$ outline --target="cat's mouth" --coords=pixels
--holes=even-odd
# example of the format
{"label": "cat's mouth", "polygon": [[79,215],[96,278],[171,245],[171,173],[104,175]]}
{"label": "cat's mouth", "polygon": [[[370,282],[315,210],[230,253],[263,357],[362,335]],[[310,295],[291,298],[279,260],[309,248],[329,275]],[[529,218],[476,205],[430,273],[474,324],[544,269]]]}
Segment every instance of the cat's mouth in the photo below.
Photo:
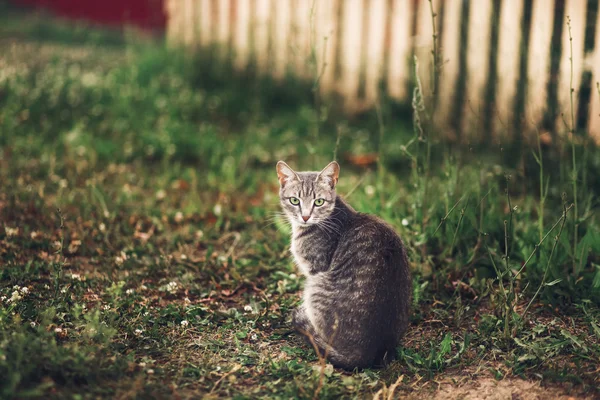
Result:
{"label": "cat's mouth", "polygon": [[315,224],[315,221],[311,218],[304,220],[304,218],[303,217],[299,217],[298,220],[300,226],[307,226]]}

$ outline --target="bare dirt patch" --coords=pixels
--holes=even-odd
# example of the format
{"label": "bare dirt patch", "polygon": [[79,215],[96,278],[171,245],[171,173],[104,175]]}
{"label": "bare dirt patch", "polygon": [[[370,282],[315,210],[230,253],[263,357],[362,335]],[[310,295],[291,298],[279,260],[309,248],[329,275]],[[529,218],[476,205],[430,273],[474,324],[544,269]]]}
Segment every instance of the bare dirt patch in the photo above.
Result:
{"label": "bare dirt patch", "polygon": [[[432,381],[415,392],[399,397],[410,399],[471,400],[535,400],[556,399],[560,400],[583,399],[594,399],[591,395],[584,395],[579,392],[560,387],[543,387],[539,381],[525,380],[513,378],[498,380],[491,378],[480,378],[473,380],[465,380],[465,377],[447,377],[440,381]],[[427,386],[438,386],[428,393]]]}

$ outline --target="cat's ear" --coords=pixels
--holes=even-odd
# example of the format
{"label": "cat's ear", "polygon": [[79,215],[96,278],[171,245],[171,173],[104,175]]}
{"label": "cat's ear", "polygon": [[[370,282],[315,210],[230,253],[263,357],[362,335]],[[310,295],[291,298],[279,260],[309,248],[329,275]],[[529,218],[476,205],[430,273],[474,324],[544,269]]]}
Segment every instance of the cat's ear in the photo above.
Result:
{"label": "cat's ear", "polygon": [[339,164],[335,161],[330,162],[318,175],[317,180],[321,180],[327,183],[333,189],[337,185],[339,174],[340,169]]}
{"label": "cat's ear", "polygon": [[281,187],[284,187],[287,182],[291,180],[300,180],[296,172],[291,169],[285,162],[279,161],[277,164],[277,171],[278,177]]}

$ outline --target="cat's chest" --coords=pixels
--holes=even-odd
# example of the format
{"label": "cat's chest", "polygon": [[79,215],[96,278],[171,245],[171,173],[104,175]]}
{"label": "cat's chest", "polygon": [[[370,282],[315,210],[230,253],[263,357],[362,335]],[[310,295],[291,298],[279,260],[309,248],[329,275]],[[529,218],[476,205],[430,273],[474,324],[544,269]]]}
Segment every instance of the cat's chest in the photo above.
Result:
{"label": "cat's chest", "polygon": [[293,258],[301,273],[306,276],[310,275],[311,264],[305,257],[305,252],[300,241],[293,239],[291,243],[291,248],[290,248]]}
{"label": "cat's chest", "polygon": [[335,243],[323,237],[317,232],[307,233],[302,231],[302,234],[294,234],[290,249],[295,262],[301,273],[307,276],[327,270],[331,259],[331,254],[335,247]]}

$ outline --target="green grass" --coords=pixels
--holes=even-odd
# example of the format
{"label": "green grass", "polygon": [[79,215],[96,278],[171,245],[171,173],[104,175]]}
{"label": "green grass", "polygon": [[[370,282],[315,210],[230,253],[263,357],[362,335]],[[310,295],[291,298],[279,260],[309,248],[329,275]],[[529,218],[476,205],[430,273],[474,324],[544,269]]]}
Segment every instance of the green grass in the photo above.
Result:
{"label": "green grass", "polygon": [[[574,250],[572,210],[564,211],[572,204],[571,155],[556,148],[506,150],[511,144],[461,146],[444,142],[424,121],[424,137],[414,137],[406,107],[384,102],[379,119],[375,111],[348,120],[325,98],[326,116],[314,110],[310,85],[288,78],[285,86],[248,73],[236,75],[207,52],[192,56],[154,44],[115,43],[92,30],[75,43],[52,34],[49,42],[29,31],[0,38],[0,59],[8,66],[0,70],[0,364],[0,398],[45,397],[197,397],[204,395],[244,398],[364,397],[398,381],[395,393],[430,393],[433,381],[486,378],[530,378],[572,393],[600,394],[597,366],[600,362],[600,232],[597,211],[600,188],[600,152],[595,148],[574,147],[581,181],[578,185],[578,245]],[[322,366],[312,349],[290,330],[289,318],[303,284],[289,256],[289,238],[284,224],[272,216],[278,209],[275,161],[282,159],[299,169],[319,169],[331,160],[335,151],[342,166],[339,190],[357,210],[377,214],[396,227],[409,248],[414,280],[412,324],[395,362],[384,369],[347,373]],[[69,33],[72,27],[47,23],[50,28]],[[315,124],[320,124],[318,142],[314,138]]]}

